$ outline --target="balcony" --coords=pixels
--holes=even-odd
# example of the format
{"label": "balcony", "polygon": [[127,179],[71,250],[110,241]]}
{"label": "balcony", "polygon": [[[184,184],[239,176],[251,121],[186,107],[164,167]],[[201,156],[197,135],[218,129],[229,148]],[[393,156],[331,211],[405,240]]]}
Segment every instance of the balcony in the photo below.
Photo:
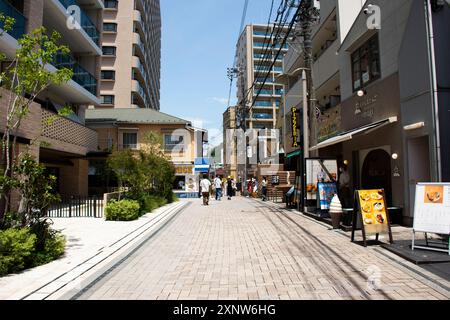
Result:
{"label": "balcony", "polygon": [[66,9],[73,5],[79,5],[81,2],[74,0],[44,0],[44,12],[43,25],[50,30],[54,29],[60,33],[64,42],[67,42],[73,52],[79,52],[88,55],[102,56],[102,52],[100,46],[100,34],[96,26],[82,8],[80,14],[79,29],[76,24],[71,28],[67,28],[67,22],[70,16]]}
{"label": "balcony", "polygon": [[[27,20],[20,11],[19,11],[14,7],[7,1],[5,0],[0,0],[0,12],[1,12],[6,16],[15,19],[15,22],[11,31],[7,33],[16,39],[20,39],[19,38],[26,33],[26,26]],[[0,22],[0,28],[3,28],[3,23]]]}
{"label": "balcony", "polygon": [[72,80],[79,84],[82,87],[90,93],[95,96],[97,95],[97,79],[91,74],[87,71],[70,55],[58,54],[55,58],[53,64],[57,69],[67,68],[73,71],[73,75]]}
{"label": "balcony", "polygon": [[97,140],[98,136],[96,131],[88,128],[78,123],[63,117],[58,117],[51,125],[47,125],[50,119],[54,118],[56,114],[43,108],[42,111],[42,126],[43,124],[42,140],[47,144],[46,148],[59,151],[85,156],[89,152],[97,150],[98,144]]}
{"label": "balcony", "polygon": [[336,54],[339,48],[340,42],[335,40],[322,54],[315,62],[313,66],[314,78],[314,84],[317,88],[321,86],[329,79],[335,74],[339,71],[339,60]]}
{"label": "balcony", "polygon": [[141,105],[144,107],[145,107],[149,106],[149,102],[148,97],[146,91],[141,85],[138,80],[133,79],[132,82],[132,91],[138,99],[140,103],[132,103],[135,104]]}
{"label": "balcony", "polygon": [[[81,9],[80,12],[81,16],[81,20],[80,23],[81,27],[89,36],[94,42],[95,44],[99,45],[99,34],[100,34],[97,28],[83,9]],[[65,9],[69,8],[71,6],[76,5],[76,6],[80,5],[79,1],[75,0],[59,0],[59,2],[63,5]]]}
{"label": "balcony", "polygon": [[258,120],[273,120],[273,114],[263,113],[253,113],[253,119]]}

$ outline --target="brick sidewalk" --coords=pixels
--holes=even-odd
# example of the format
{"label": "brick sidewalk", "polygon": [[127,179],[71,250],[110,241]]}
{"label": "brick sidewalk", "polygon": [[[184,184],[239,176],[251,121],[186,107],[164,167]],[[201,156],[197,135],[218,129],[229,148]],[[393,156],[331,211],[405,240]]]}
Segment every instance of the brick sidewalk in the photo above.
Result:
{"label": "brick sidewalk", "polygon": [[232,201],[212,202],[211,207],[200,206],[200,200],[194,200],[192,205],[141,248],[88,289],[78,299],[242,299],[449,299],[449,291],[438,286],[415,272],[413,265],[401,265],[374,250],[350,243],[347,237],[301,215],[253,200],[235,197]]}
{"label": "brick sidewalk", "polygon": [[7,276],[0,278],[0,300],[9,300],[30,299],[34,300],[45,299],[59,291],[73,282],[82,285],[82,275],[89,274],[88,270],[102,267],[102,262],[111,259],[115,259],[126,247],[131,245],[140,234],[158,224],[160,219],[164,219],[171,214],[172,210],[183,207],[185,203],[181,201],[156,210],[152,213],[146,215],[137,220],[129,222],[113,222],[102,219],[88,218],[73,218],[53,219],[54,223],[53,228],[60,231],[66,236],[67,242],[66,251],[63,257],[48,264],[27,270],[21,273]]}

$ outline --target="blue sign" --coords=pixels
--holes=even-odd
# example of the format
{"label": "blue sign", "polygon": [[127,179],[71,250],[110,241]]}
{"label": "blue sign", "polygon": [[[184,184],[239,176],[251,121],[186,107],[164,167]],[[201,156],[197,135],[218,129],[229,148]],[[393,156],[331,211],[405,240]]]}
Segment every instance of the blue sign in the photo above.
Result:
{"label": "blue sign", "polygon": [[318,183],[318,188],[320,203],[320,209],[323,210],[328,210],[330,209],[330,205],[333,198],[337,193],[337,185],[334,181],[329,183]]}
{"label": "blue sign", "polygon": [[202,165],[210,165],[210,161],[209,158],[195,158],[195,160],[194,164],[197,165],[201,166]]}

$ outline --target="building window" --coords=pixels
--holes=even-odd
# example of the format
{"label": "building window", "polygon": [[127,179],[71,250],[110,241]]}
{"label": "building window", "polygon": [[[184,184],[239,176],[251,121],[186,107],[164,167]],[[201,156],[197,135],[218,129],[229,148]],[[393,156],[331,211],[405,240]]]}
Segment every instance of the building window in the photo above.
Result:
{"label": "building window", "polygon": [[114,104],[115,100],[115,96],[113,95],[102,95],[101,98],[101,104],[112,105]]}
{"label": "building window", "polygon": [[101,79],[106,80],[115,80],[115,71],[111,70],[104,70],[102,71],[101,72]]}
{"label": "building window", "polygon": [[109,32],[117,32],[117,23],[104,23],[103,26],[103,30]]}
{"label": "building window", "polygon": [[381,77],[380,66],[380,59],[379,44],[378,35],[376,35],[368,41],[353,53],[351,57],[352,61],[352,68],[353,90],[356,91],[366,86],[370,83],[376,80]]}
{"label": "building window", "polygon": [[104,46],[102,47],[103,55],[106,56],[115,56],[116,54],[116,47],[112,46]]}
{"label": "building window", "polygon": [[137,149],[137,133],[135,132],[131,133],[131,132],[127,133],[123,133],[123,149]]}
{"label": "building window", "polygon": [[172,151],[176,150],[182,152],[184,149],[184,136],[178,135],[165,135],[164,138],[164,145],[165,151]]}
{"label": "building window", "polygon": [[104,3],[105,8],[110,9],[117,9],[118,5],[118,1],[116,0],[105,0]]}

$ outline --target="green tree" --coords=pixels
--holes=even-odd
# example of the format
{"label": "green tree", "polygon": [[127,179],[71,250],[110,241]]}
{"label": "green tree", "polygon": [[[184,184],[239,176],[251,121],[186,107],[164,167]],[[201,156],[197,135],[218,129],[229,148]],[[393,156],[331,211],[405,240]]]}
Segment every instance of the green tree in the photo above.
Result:
{"label": "green tree", "polygon": [[126,187],[128,190],[128,196],[133,199],[138,200],[145,195],[151,194],[163,197],[171,201],[172,195],[173,183],[175,179],[175,168],[168,158],[166,157],[162,148],[162,136],[150,130],[144,137],[141,150],[137,151],[126,150],[114,152],[108,159],[107,163],[109,167],[115,174],[119,182],[119,187]]}
{"label": "green tree", "polygon": [[[13,57],[7,57],[4,53],[0,53],[0,60],[5,66],[0,74],[0,87],[5,89],[6,111],[4,115],[5,126],[1,143],[1,153],[4,164],[1,174],[0,183],[0,196],[4,201],[5,205],[2,212],[10,212],[9,195],[12,189],[24,184],[19,183],[23,177],[14,176],[15,166],[20,167],[19,161],[22,155],[17,153],[17,134],[23,120],[29,114],[31,105],[40,94],[52,85],[60,85],[70,80],[73,75],[72,69],[63,68],[53,72],[48,69],[48,65],[52,63],[58,54],[68,54],[69,50],[67,46],[57,44],[61,36],[56,31],[47,36],[47,30],[42,26],[18,40],[19,48]],[[0,20],[4,24],[6,33],[10,30],[15,20],[1,15]],[[60,112],[62,116],[67,115],[67,108]],[[0,215],[0,222],[4,216]],[[37,142],[38,138],[33,143]]]}

